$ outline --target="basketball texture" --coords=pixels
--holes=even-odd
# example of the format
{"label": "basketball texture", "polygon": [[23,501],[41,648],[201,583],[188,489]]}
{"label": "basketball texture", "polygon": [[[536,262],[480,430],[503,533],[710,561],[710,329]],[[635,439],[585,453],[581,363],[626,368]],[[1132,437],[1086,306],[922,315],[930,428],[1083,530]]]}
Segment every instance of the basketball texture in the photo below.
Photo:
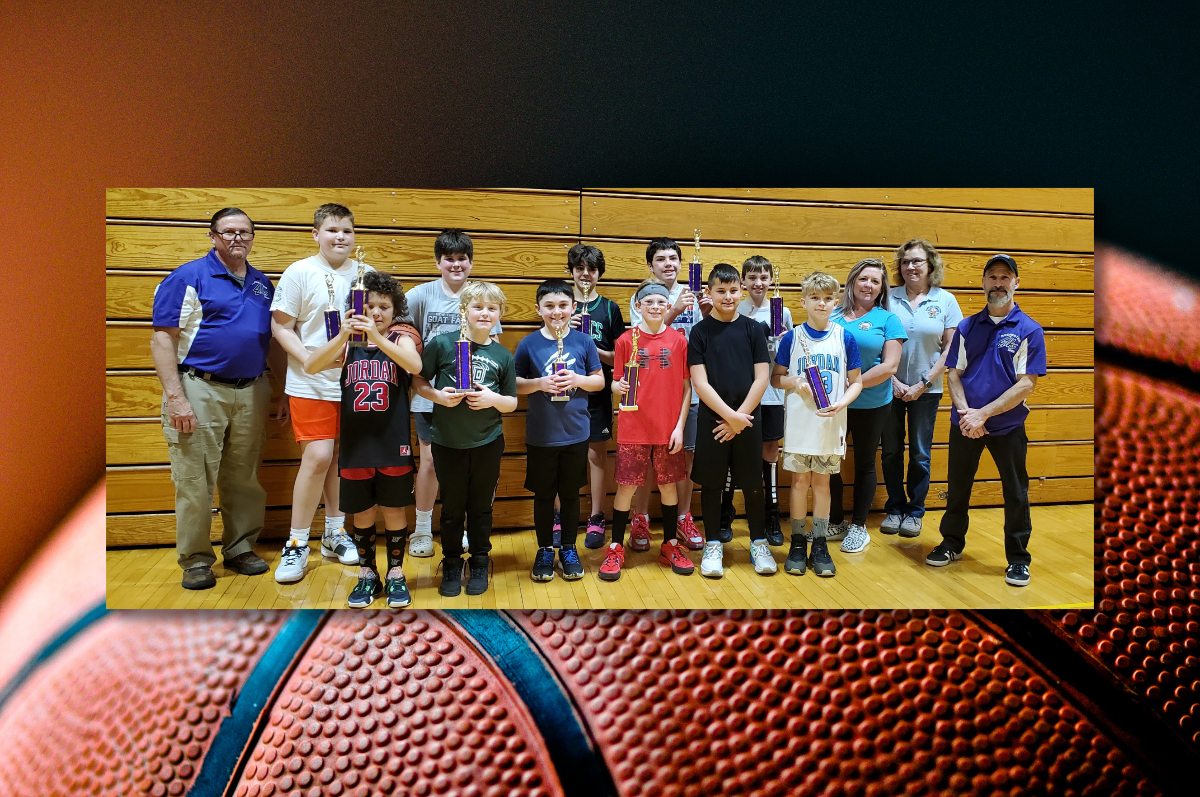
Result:
{"label": "basketball texture", "polygon": [[[1193,793],[1200,701],[1200,394],[1158,362],[1191,371],[1190,359],[1162,342],[1097,370],[1096,610],[1028,612],[469,612],[419,612],[102,613],[88,590],[63,595],[61,574],[40,560],[0,609],[0,651],[24,645],[0,695],[0,779],[4,794],[188,795],[575,795],[877,795],[972,794],[1140,795]],[[62,530],[62,539],[98,534],[104,521],[102,499]],[[1117,311],[1100,303],[1098,333],[1112,358],[1135,350],[1107,324]],[[1101,270],[1124,268],[1130,281],[1152,278],[1112,250],[1100,249]],[[1137,289],[1140,295],[1163,295],[1174,283]]]}

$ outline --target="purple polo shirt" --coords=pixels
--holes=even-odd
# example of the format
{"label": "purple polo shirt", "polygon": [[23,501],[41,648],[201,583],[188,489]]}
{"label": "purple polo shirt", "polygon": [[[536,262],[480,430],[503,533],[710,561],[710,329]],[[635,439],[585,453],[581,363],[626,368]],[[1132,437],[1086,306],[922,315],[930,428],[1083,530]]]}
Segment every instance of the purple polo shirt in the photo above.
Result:
{"label": "purple polo shirt", "polygon": [[247,264],[245,282],[242,286],[219,259],[213,249],[205,257],[180,265],[156,287],[153,305],[153,325],[159,327],[176,327],[181,330],[176,362],[231,379],[258,377],[265,370],[270,338],[270,310],[274,289],[267,276]]}
{"label": "purple polo shirt", "polygon": [[[946,363],[946,367],[961,370],[959,377],[969,406],[977,410],[999,397],[1016,383],[1025,374],[1044,376],[1046,372],[1046,358],[1043,329],[1014,303],[1013,308],[1007,317],[998,324],[991,322],[986,306],[981,312],[966,318],[957,326]],[[1023,401],[1016,406],[987,420],[984,427],[989,434],[1004,434],[1022,425],[1030,411]],[[958,410],[952,406],[951,419],[956,426],[959,421]]]}

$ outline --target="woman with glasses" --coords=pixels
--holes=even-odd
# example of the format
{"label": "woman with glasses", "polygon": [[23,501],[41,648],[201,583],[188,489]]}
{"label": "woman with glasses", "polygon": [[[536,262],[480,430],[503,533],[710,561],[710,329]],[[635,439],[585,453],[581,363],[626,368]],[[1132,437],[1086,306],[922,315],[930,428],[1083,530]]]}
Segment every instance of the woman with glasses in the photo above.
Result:
{"label": "woman with glasses", "polygon": [[[880,527],[882,533],[914,538],[920,534],[930,480],[930,456],[937,409],[942,397],[945,362],[956,327],[963,317],[957,301],[951,293],[940,288],[944,274],[943,260],[931,243],[915,237],[899,247],[894,256],[896,286],[889,291],[888,307],[899,319],[907,336],[902,346],[898,369],[891,379],[893,395],[890,412],[885,420],[882,438],[882,469],[888,497],[885,507],[886,516]],[[903,467],[906,425],[909,450],[906,486]]]}

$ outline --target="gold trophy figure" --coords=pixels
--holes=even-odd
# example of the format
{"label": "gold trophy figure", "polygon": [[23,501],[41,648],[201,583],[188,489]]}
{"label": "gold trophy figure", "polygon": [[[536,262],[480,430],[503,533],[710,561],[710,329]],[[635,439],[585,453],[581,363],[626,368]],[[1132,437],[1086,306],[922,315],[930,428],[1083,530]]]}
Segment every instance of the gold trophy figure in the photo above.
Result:
{"label": "gold trophy figure", "polygon": [[328,291],[329,301],[326,311],[324,312],[325,326],[327,333],[327,339],[331,340],[339,334],[341,330],[341,313],[336,306],[336,300],[334,283],[334,279],[332,275],[326,275],[325,279]]}
{"label": "gold trophy figure", "polygon": [[632,331],[631,352],[629,361],[625,364],[624,377],[628,384],[628,390],[621,400],[619,406],[620,411],[638,411],[637,401],[638,379],[640,367],[638,360],[638,348],[639,328],[635,325]]}
{"label": "gold trophy figure", "polygon": [[584,290],[584,298],[580,306],[581,307],[579,329],[584,334],[591,337],[591,328],[590,315],[588,311],[588,305],[591,287],[590,283],[585,283]]}
{"label": "gold trophy figure", "polygon": [[[352,311],[354,315],[366,316],[368,292],[364,286],[365,266],[365,254],[361,246],[357,246],[354,259],[358,261],[357,281],[351,290],[350,294]],[[351,333],[347,346],[358,347],[367,346],[367,338],[365,333]]]}
{"label": "gold trophy figure", "polygon": [[[565,324],[563,327],[554,329],[554,332],[557,344],[557,354],[553,364],[554,373],[557,374],[568,372],[568,364],[564,355],[563,340],[569,329]],[[568,401],[571,397],[571,392],[569,389],[556,392],[551,396],[551,400],[557,402]]]}

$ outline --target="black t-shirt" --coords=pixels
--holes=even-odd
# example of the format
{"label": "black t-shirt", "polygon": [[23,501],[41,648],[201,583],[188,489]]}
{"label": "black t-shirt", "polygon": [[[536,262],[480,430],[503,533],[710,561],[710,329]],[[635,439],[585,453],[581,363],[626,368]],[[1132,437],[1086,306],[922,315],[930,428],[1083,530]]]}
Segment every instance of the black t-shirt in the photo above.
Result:
{"label": "black t-shirt", "polygon": [[[753,385],[755,363],[770,363],[769,349],[762,324],[740,314],[731,322],[722,322],[713,314],[699,322],[692,328],[688,346],[688,366],[705,365],[708,383],[728,406],[736,410],[744,400]],[[714,418],[718,414],[706,405],[702,398],[699,412]],[[752,413],[758,418],[761,410],[756,406]]]}
{"label": "black t-shirt", "polygon": [[[627,329],[619,306],[608,298],[601,296],[597,296],[587,303],[587,307],[591,322],[591,330],[582,330],[592,338],[598,349],[612,352],[615,347],[615,342]],[[588,408],[590,414],[605,413],[612,415],[612,366],[601,363],[606,385],[603,390],[588,393]],[[572,315],[579,315],[583,308],[582,302],[577,302]]]}
{"label": "black t-shirt", "polygon": [[[410,374],[375,346],[349,347],[340,377],[341,395],[341,440],[339,448],[339,468],[372,468],[413,466],[413,459],[410,444],[408,395],[411,379]],[[402,334],[393,327],[386,336],[395,343]]]}

